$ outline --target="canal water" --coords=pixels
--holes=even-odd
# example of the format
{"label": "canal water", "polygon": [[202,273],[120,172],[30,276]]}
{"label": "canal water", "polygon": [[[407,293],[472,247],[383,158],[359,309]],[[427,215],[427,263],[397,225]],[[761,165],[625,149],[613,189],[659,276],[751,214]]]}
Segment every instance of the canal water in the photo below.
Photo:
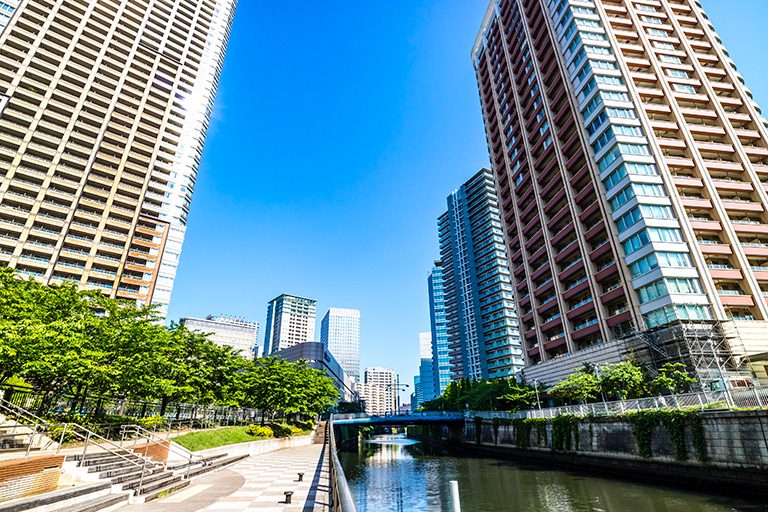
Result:
{"label": "canal water", "polygon": [[440,449],[398,436],[382,436],[362,443],[356,452],[339,452],[340,459],[360,512],[451,512],[449,481],[456,479],[459,483],[462,512],[744,512],[767,512],[768,504],[694,493],[675,489],[555,470],[546,467],[492,459],[451,456]]}

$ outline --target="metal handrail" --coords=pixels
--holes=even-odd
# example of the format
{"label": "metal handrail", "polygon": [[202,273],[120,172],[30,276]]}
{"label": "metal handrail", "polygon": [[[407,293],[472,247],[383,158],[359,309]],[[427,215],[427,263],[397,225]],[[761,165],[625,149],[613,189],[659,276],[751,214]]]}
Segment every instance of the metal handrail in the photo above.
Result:
{"label": "metal handrail", "polygon": [[330,461],[329,468],[330,472],[331,502],[331,510],[334,512],[357,512],[357,508],[350,490],[342,467],[337,454],[335,443],[335,437],[333,433],[333,425],[331,420],[326,425],[326,446],[328,446],[330,451]]}
{"label": "metal handrail", "polygon": [[[187,465],[185,479],[189,479],[189,473],[192,465],[197,462],[202,462],[206,458],[201,455],[195,454],[185,448],[174,444],[169,439],[165,439],[137,425],[123,425],[121,429],[121,438],[125,439],[125,434],[134,433],[134,442],[140,438],[146,439],[147,443],[145,450],[145,454],[148,450],[150,442],[163,448],[181,455],[187,460]],[[168,469],[168,460],[162,463],[164,469]],[[159,441],[153,438],[159,438]],[[199,459],[196,462],[195,458]]]}
{"label": "metal handrail", "polygon": [[[141,468],[141,474],[139,484],[135,491],[137,495],[141,493],[147,465],[146,449],[140,463],[120,453],[126,451],[123,447],[101,436],[81,425],[74,423],[49,423],[26,410],[4,400],[0,398],[0,409],[20,416],[29,421],[29,417],[34,419],[33,425],[26,425],[19,422],[14,427],[23,427],[33,430],[29,433],[23,433],[16,436],[29,436],[29,442],[26,449],[25,458],[29,457],[32,445],[37,434],[41,437],[50,434],[59,434],[57,427],[61,427],[61,435],[56,450],[56,455],[60,453],[62,443],[67,432],[85,440],[81,460],[85,460],[88,448],[92,438],[99,439],[98,447],[119,458],[133,465]],[[109,445],[115,448],[110,449]]]}

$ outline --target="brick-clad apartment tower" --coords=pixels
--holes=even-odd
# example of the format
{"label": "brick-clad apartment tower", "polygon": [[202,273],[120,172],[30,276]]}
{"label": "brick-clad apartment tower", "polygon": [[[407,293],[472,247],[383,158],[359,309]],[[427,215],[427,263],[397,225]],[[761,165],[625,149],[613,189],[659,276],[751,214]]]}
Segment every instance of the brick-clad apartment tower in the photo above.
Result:
{"label": "brick-clad apartment tower", "polygon": [[694,0],[493,0],[488,9],[472,54],[477,76],[488,143],[500,203],[520,322],[527,376],[552,383],[587,361],[597,364],[618,361],[631,354],[658,364],[671,360],[684,360],[705,384],[749,367],[749,356],[757,357],[768,349],[768,337],[760,335],[768,317],[768,137],[765,120],[701,7]]}
{"label": "brick-clad apartment tower", "polygon": [[186,228],[187,216],[237,0],[23,0],[6,5],[12,14],[0,18],[0,93],[5,106],[0,121],[0,265],[13,267],[48,284],[72,281],[86,288],[98,289],[113,297],[158,304],[161,315],[167,310]]}

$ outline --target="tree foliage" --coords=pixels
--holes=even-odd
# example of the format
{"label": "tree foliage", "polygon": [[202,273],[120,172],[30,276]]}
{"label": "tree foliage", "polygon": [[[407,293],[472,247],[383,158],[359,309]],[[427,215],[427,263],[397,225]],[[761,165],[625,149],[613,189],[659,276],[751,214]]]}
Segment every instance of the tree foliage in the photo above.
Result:
{"label": "tree foliage", "polygon": [[[451,411],[478,410],[497,410],[508,411],[526,409],[536,404],[536,390],[531,386],[517,382],[515,378],[493,381],[463,379],[450,382],[441,396],[423,404],[423,410],[440,410]],[[540,386],[539,391],[544,391]]]}
{"label": "tree foliage", "polygon": [[188,330],[182,322],[162,326],[152,307],[140,306],[131,301],[110,299],[97,291],[85,291],[70,283],[46,287],[33,279],[25,279],[8,267],[0,270],[0,386],[20,377],[45,395],[40,408],[46,411],[55,395],[65,391],[76,395],[91,394],[139,399],[162,400],[162,414],[171,402],[257,407],[269,413],[276,411],[317,413],[332,405],[338,396],[333,380],[304,362],[290,363],[274,358],[251,361],[245,360],[230,347],[220,347],[209,340],[207,334]]}

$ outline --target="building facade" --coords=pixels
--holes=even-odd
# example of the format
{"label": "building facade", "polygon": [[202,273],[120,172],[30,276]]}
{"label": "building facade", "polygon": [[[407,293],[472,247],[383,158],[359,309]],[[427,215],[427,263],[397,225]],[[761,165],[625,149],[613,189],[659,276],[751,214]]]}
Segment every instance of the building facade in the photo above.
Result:
{"label": "building facade", "polygon": [[432,349],[433,344],[431,332],[424,332],[419,334],[420,363],[419,368],[419,384],[420,388],[417,392],[417,402],[414,408],[419,408],[424,402],[432,400],[436,398],[435,391],[435,380]]}
{"label": "building facade", "polygon": [[220,346],[228,346],[233,348],[245,359],[251,360],[259,356],[258,345],[259,323],[245,320],[241,318],[221,315],[216,317],[209,315],[205,319],[201,319],[188,317],[183,319],[186,327],[190,330],[211,334],[208,339]]}
{"label": "building facade", "polygon": [[316,310],[316,300],[288,294],[282,294],[268,303],[265,334],[264,355],[270,355],[277,351],[302,343],[314,341]]}
{"label": "building facade", "polygon": [[450,381],[450,358],[449,354],[445,305],[445,296],[443,278],[443,269],[441,261],[436,261],[428,276],[428,286],[432,348],[432,362],[433,368],[432,372],[434,384],[434,397],[440,396],[444,391]]}
{"label": "building facade", "polygon": [[301,360],[306,360],[311,367],[325,372],[325,374],[333,379],[336,386],[340,394],[340,401],[351,402],[358,401],[359,397],[355,388],[355,383],[346,373],[327,348],[320,342],[309,341],[309,342],[302,343],[274,352],[272,355],[280,357],[289,362],[297,362]]}
{"label": "building facade", "polygon": [[501,223],[492,172],[487,169],[482,169],[448,197],[448,211],[438,219],[440,255],[442,261],[448,346],[452,381],[464,377],[472,379],[500,379],[512,377],[523,365],[517,321]]}
{"label": "building facade", "polygon": [[681,358],[705,381],[738,352],[742,355],[766,351],[766,338],[758,333],[766,328],[768,280],[768,137],[765,120],[701,6],[693,0],[541,0],[537,1],[495,0],[490,4],[472,54],[477,76],[490,154],[499,195],[505,236],[524,339],[525,375],[548,383],[561,379],[582,362],[615,362],[641,348],[658,362]]}
{"label": "building facade", "polygon": [[396,392],[396,376],[394,370],[387,369],[379,367],[370,367],[365,369],[362,383],[357,383],[354,388],[359,392],[360,400],[364,402],[365,406],[365,413],[372,415],[377,415],[381,416],[391,414],[397,410]]}
{"label": "building facade", "polygon": [[346,373],[356,382],[360,381],[359,359],[360,343],[360,311],[355,309],[335,308],[330,308],[321,321],[321,327],[320,340],[334,356]]}
{"label": "building facade", "polygon": [[163,4],[143,0],[67,1],[27,0],[0,5],[10,17],[0,16],[0,87],[4,105],[0,130],[0,262],[49,284],[71,281],[114,297],[158,304],[161,315],[166,313],[182,246],[190,202],[235,9],[236,0],[173,0]]}

